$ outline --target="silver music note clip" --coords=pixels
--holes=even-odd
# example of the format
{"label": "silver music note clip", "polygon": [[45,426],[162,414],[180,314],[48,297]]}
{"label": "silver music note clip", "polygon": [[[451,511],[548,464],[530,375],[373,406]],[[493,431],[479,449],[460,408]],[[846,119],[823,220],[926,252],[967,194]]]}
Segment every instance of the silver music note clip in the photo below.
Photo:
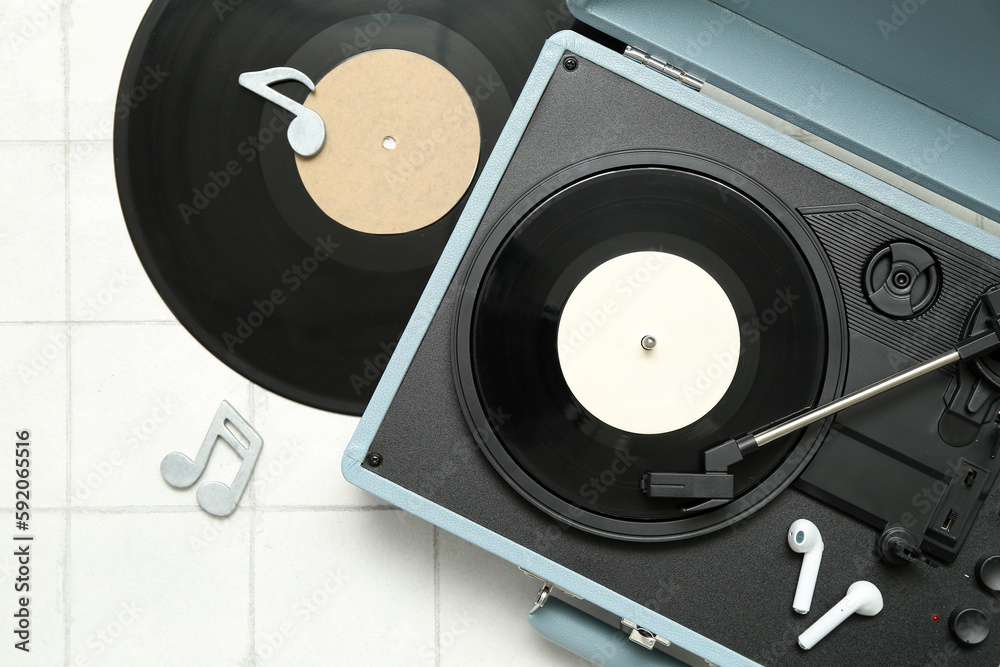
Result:
{"label": "silver music note clip", "polygon": [[232,513],[247,486],[263,445],[263,439],[252,427],[227,401],[222,401],[209,430],[194,460],[179,452],[168,454],[161,463],[160,469],[163,477],[168,483],[177,488],[188,488],[198,480],[206,468],[215,445],[220,438],[230,445],[243,460],[231,486],[215,481],[203,483],[197,491],[198,502],[205,511],[216,516],[224,517]]}
{"label": "silver music note clip", "polygon": [[241,85],[296,115],[288,126],[287,135],[289,144],[294,151],[304,157],[311,157],[319,152],[325,141],[325,125],[322,117],[314,111],[277,92],[270,85],[284,81],[296,81],[308,87],[310,91],[315,91],[315,86],[309,77],[294,68],[284,67],[277,67],[261,71],[247,72],[240,75],[238,80]]}

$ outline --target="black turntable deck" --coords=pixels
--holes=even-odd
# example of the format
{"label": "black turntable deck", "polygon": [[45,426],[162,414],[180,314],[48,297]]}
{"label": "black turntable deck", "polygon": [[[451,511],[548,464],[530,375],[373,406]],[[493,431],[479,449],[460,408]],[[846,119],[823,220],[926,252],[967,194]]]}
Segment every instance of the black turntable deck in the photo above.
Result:
{"label": "black turntable deck", "polygon": [[[519,222],[544,213],[536,204],[591,176],[633,169],[665,169],[682,185],[661,183],[653,190],[697,193],[700,178],[713,179],[769,213],[790,244],[760,243],[780,270],[808,270],[797,323],[790,331],[797,355],[777,373],[780,356],[761,348],[759,370],[767,371],[761,404],[738,422],[697,439],[705,447],[859,388],[948,350],[978,322],[968,315],[982,291],[1000,281],[997,261],[713,122],[582,59],[576,67],[555,72],[504,178],[372,444],[382,461],[372,471],[765,665],[862,665],[995,664],[1000,660],[1000,642],[961,646],[950,637],[947,620],[952,610],[967,604],[994,616],[1000,605],[973,577],[977,559],[1000,552],[1000,498],[993,492],[996,397],[987,369],[940,370],[842,413],[829,422],[791,436],[778,458],[761,464],[744,484],[737,475],[737,498],[727,507],[688,516],[677,502],[642,498],[639,483],[643,470],[630,457],[614,469],[621,434],[607,437],[612,494],[591,501],[579,478],[559,488],[557,476],[593,455],[552,457],[566,437],[600,442],[604,436],[586,423],[586,412],[563,399],[547,415],[530,413],[553,380],[531,336],[552,337],[551,326],[530,322],[567,299],[557,293],[563,276],[586,251],[573,249],[573,236],[534,239]],[[826,547],[813,608],[828,609],[856,580],[867,579],[880,587],[886,603],[881,615],[852,620],[807,653],[796,647],[795,638],[809,624],[789,608],[801,559],[784,542],[790,523],[806,517],[820,527]],[[920,561],[891,566],[875,554],[877,540],[886,526],[904,527],[934,567]],[[627,244],[614,232],[590,244],[596,248],[610,239],[607,256],[660,244],[641,223],[623,223]],[[527,414],[529,424],[564,419],[575,426],[532,448],[529,433],[508,430]],[[762,341],[767,327],[791,326],[763,306],[779,283],[765,281],[764,293],[739,318],[754,318]],[[485,376],[508,371],[524,348],[521,393]],[[507,245],[510,235],[491,236],[506,220],[523,231],[519,245]],[[613,152],[612,162],[584,174],[566,172]],[[561,174],[566,178],[542,198],[527,194]],[[601,505],[633,488],[624,510]],[[981,424],[957,414],[964,408],[991,414]],[[500,298],[509,321],[489,313],[491,298]],[[765,269],[760,265],[741,276],[746,286]],[[897,264],[911,267],[905,286],[895,270]],[[673,469],[696,472],[697,456]],[[477,334],[476,316],[488,325]],[[723,239],[715,256],[726,257]],[[586,259],[594,267],[606,256]]]}

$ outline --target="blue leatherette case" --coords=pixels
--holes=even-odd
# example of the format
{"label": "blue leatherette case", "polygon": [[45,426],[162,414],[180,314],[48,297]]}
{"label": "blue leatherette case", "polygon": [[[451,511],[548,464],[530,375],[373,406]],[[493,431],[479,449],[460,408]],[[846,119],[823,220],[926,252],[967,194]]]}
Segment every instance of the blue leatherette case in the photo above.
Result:
{"label": "blue leatherette case", "polygon": [[[701,48],[701,60],[684,62],[695,74],[874,161],[897,171],[983,214],[1000,212],[1000,194],[995,188],[1000,141],[883,86],[712,3],[693,0],[664,3],[653,0],[620,0],[607,2],[571,2],[574,13],[596,27],[664,59],[681,55],[688,38],[717,21],[726,28],[726,48]],[[500,139],[433,274],[343,458],[342,469],[347,480],[623,618],[627,618],[719,666],[752,665],[756,663],[703,636],[497,534],[363,468],[361,464],[409,366],[555,68],[567,49],[629,80],[990,255],[1000,259],[1000,240],[880,181],[573,32],[561,32],[547,42]],[[593,642],[608,642],[605,626],[583,622],[557,605],[553,617],[534,621],[542,632],[578,653],[606,664],[636,664],[634,657],[585,650],[588,632]],[[938,128],[952,124],[957,138],[935,161],[914,162],[912,148],[918,136],[933,144]],[[807,91],[794,80],[806,76],[829,82],[839,94],[830,104],[809,107]],[[724,54],[727,48],[746,48],[759,62],[771,63],[768,74]],[[884,110],[885,123],[860,117],[854,106]],[[781,75],[780,62],[796,62],[795,71]]]}

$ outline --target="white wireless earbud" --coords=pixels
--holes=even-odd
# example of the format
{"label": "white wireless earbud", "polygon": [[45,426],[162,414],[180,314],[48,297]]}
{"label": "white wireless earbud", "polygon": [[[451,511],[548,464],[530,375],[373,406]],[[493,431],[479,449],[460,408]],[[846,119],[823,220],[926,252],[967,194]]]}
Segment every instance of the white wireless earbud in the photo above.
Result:
{"label": "white wireless earbud", "polygon": [[793,603],[793,610],[798,613],[805,614],[809,612],[821,562],[824,545],[818,529],[811,521],[804,519],[798,519],[791,525],[788,535],[788,543],[793,551],[804,554]]}
{"label": "white wireless earbud", "polygon": [[799,636],[798,641],[800,647],[806,650],[810,649],[852,614],[856,613],[866,616],[873,616],[879,613],[883,607],[883,599],[881,593],[875,585],[866,581],[858,581],[849,587],[846,597],[830,610]]}

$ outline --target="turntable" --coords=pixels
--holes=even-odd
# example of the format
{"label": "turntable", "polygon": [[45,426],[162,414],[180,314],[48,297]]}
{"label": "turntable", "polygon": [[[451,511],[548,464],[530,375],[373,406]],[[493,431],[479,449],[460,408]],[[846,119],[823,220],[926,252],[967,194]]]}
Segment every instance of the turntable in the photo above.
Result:
{"label": "turntable", "polygon": [[[1000,609],[990,558],[1000,552],[1000,499],[995,489],[1000,438],[1000,240],[706,96],[702,76],[742,86],[718,49],[694,73],[666,58],[684,46],[682,23],[720,22],[729,48],[744,45],[801,65],[797,75],[834,82],[845,97],[825,111],[802,107],[802,85],[773,96],[769,106],[832,137],[843,136],[845,110],[856,98],[907,121],[905,131],[934,140],[942,122],[954,139],[939,160],[909,169],[909,177],[984,214],[995,215],[1000,141],[858,76],[711,3],[686,3],[668,27],[665,9],[597,2],[571,4],[582,19],[632,45],[620,54],[573,32],[559,33],[547,42],[343,459],[347,479],[517,564],[543,582],[532,623],[554,636],[551,617],[582,609],[614,636],[686,664],[771,665],[997,663],[1000,645],[988,632]],[[808,618],[790,605],[802,557],[785,545],[790,524],[804,517],[818,526],[825,546]],[[881,590],[876,616],[851,620],[809,649],[799,636],[857,580]],[[905,144],[882,138],[856,151],[879,165],[903,171]],[[766,75],[756,72],[754,90],[767,94]]]}

